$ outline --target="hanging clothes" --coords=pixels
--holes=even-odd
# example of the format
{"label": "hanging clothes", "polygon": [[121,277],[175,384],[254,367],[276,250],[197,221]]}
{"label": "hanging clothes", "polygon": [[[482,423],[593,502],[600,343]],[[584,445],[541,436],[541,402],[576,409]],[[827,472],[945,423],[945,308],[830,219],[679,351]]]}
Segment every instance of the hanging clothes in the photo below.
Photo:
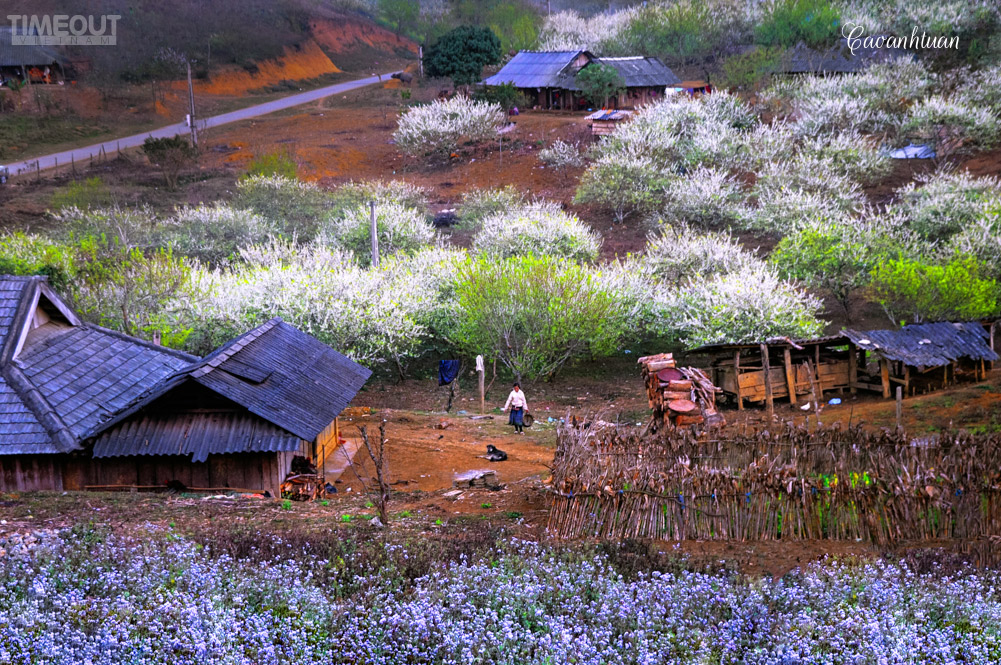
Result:
{"label": "hanging clothes", "polygon": [[460,360],[439,360],[439,386],[444,386],[452,383],[458,376],[460,369]]}

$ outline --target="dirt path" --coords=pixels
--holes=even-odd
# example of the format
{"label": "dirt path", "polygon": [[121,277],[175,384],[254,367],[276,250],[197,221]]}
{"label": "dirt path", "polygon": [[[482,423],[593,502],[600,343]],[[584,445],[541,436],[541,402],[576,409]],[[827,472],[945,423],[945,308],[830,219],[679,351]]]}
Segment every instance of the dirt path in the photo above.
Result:
{"label": "dirt path", "polygon": [[[111,140],[100,143],[13,163],[8,165],[11,177],[56,167],[60,163],[65,165],[75,161],[82,163],[96,155],[112,153],[121,148],[139,147],[148,137],[163,138],[189,132],[187,125],[181,122],[147,132]],[[393,72],[324,87],[226,113],[199,120],[197,126],[199,130],[253,118],[309,103],[335,95],[385,81]]]}

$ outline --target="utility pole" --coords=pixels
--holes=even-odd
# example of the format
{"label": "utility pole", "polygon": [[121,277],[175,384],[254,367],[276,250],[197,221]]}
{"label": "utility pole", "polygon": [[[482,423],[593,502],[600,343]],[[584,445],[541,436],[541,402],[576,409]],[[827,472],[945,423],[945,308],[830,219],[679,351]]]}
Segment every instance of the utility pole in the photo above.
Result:
{"label": "utility pole", "polygon": [[379,253],[376,216],[376,202],[373,200],[369,202],[370,210],[370,222],[371,244],[371,262],[373,267],[378,267],[379,263]]}
{"label": "utility pole", "polygon": [[423,55],[423,46],[422,43],[419,47],[419,76],[422,80],[424,78]]}
{"label": "utility pole", "polygon": [[190,61],[186,61],[187,69],[187,80],[189,96],[189,121],[191,141],[193,147],[197,148],[198,144],[195,114],[195,106],[194,102],[192,78]]}

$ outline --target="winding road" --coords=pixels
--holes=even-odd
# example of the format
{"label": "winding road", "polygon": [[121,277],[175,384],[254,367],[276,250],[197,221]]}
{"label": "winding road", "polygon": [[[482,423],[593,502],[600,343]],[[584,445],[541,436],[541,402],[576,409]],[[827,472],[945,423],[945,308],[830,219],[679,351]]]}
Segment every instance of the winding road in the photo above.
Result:
{"label": "winding road", "polygon": [[[73,161],[82,162],[100,154],[103,148],[105,154],[121,149],[140,146],[149,137],[160,138],[189,133],[189,129],[185,122],[181,122],[146,132],[74,149],[33,158],[24,161],[7,164],[11,176],[52,168],[60,164],[66,165]],[[226,113],[197,120],[197,128],[200,132],[205,129],[260,116],[308,103],[333,95],[353,90],[387,80],[394,72],[364,78],[324,87]]]}

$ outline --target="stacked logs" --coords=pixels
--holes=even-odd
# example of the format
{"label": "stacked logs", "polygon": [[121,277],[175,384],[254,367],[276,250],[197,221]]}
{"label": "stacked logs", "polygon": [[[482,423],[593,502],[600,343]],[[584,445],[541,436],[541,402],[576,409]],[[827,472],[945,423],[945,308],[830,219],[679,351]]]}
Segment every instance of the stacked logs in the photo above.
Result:
{"label": "stacked logs", "polygon": [[667,422],[677,427],[697,426],[720,427],[726,422],[716,409],[716,394],[721,392],[700,369],[689,367],[678,368],[671,352],[638,358],[647,390],[649,403],[654,412],[654,421],[659,426]]}

